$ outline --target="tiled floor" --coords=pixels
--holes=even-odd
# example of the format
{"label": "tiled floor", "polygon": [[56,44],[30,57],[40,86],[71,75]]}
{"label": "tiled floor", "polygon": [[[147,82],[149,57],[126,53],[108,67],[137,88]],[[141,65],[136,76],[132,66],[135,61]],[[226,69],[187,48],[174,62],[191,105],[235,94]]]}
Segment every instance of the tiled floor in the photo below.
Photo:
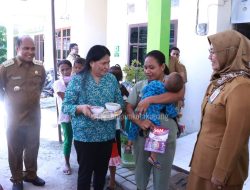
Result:
{"label": "tiled floor", "polygon": [[[189,164],[192,154],[195,142],[196,142],[197,132],[196,132],[180,138],[177,141],[177,145],[176,152],[174,160],[174,165],[186,171],[190,171]],[[249,190],[250,188],[250,178],[249,176],[244,185],[243,190]],[[249,169],[250,171],[250,166]]]}

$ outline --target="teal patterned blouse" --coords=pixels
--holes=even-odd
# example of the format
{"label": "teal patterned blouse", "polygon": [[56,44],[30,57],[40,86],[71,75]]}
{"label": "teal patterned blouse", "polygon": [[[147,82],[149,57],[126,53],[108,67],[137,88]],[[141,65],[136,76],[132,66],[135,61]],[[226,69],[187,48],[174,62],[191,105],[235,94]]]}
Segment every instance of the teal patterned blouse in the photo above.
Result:
{"label": "teal patterned blouse", "polygon": [[75,140],[83,142],[98,142],[107,141],[115,138],[115,130],[116,120],[107,121],[95,120],[91,119],[83,114],[76,114],[76,109],[77,105],[88,104],[94,106],[101,106],[105,107],[105,102],[115,102],[120,104],[123,109],[124,104],[119,87],[119,85],[116,79],[112,74],[108,73],[101,78],[98,84],[95,81],[90,73],[80,74],[74,76],[70,82],[67,88],[62,106],[62,111],[66,114],[71,115],[72,120],[73,136]]}

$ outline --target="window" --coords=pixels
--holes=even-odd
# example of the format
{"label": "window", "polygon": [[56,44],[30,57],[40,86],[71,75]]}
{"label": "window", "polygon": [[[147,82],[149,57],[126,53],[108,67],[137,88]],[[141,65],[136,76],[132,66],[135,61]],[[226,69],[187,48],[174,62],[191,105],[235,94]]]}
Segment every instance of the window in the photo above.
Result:
{"label": "window", "polygon": [[169,41],[170,48],[174,46],[176,47],[177,45],[177,34],[178,24],[178,20],[171,20],[170,27],[170,43]]}
{"label": "window", "polygon": [[35,59],[37,60],[44,61],[44,39],[43,34],[39,34],[41,35],[35,35],[34,38],[35,46],[36,50]]}
{"label": "window", "polygon": [[234,29],[244,35],[249,39],[250,39],[250,32],[249,34],[250,23],[237,23],[239,24],[234,24],[233,27]]}
{"label": "window", "polygon": [[142,24],[140,25],[131,25],[129,31],[130,29],[129,35],[130,33],[129,40],[129,64],[131,64],[132,60],[136,59],[137,60],[143,64],[146,53],[147,43],[147,26],[146,24]]}
{"label": "window", "polygon": [[70,38],[70,28],[60,28],[62,29],[57,29],[56,32],[56,46],[57,58],[57,62],[58,62],[63,59],[66,59],[69,52]]}
{"label": "window", "polygon": [[[129,45],[128,43],[129,49],[129,65],[131,64],[132,60],[136,59],[143,64],[147,51],[147,24],[138,24],[136,25],[131,25],[129,28]],[[177,45],[177,32],[178,20],[171,20],[170,29],[170,41],[169,46],[170,44],[170,48]]]}

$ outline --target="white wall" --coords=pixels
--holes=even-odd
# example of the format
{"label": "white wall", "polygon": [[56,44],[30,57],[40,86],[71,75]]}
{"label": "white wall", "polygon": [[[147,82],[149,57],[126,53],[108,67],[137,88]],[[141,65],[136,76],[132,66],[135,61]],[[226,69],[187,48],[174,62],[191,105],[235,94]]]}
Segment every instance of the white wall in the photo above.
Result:
{"label": "white wall", "polygon": [[102,45],[106,45],[107,41],[106,39],[107,33],[107,0],[86,0],[82,1],[76,0],[71,0],[70,3],[72,7],[70,11],[71,23],[71,42],[79,44],[79,54],[83,57],[85,57],[89,49],[94,45],[98,44]]}
{"label": "white wall", "polygon": [[129,24],[134,24],[147,23],[148,18],[147,9],[147,0],[127,0],[127,4],[134,5],[134,12],[129,12],[128,10],[128,15],[127,19]]}
{"label": "white wall", "polygon": [[218,10],[217,25],[217,32],[220,32],[225,30],[232,29],[231,20],[230,22],[231,16],[231,0],[222,0],[221,4],[220,5]]}
{"label": "white wall", "polygon": [[[107,45],[111,52],[111,66],[119,63],[122,68],[127,64],[128,60],[128,53],[129,49],[128,45],[129,31],[129,25],[136,24],[147,23],[147,0],[108,0],[108,8],[107,31]],[[115,46],[119,46],[120,50],[119,53],[119,57],[114,57]]]}
{"label": "white wall", "polygon": [[179,0],[179,7],[171,10],[171,19],[178,19],[178,31],[177,46],[181,52],[180,57],[181,61],[185,66],[187,70],[188,81],[186,85],[185,106],[183,112],[183,116],[181,120],[186,126],[186,132],[189,133],[195,131],[199,128],[200,120],[200,107],[203,96],[209,81],[209,78],[211,74],[211,69],[209,61],[207,58],[208,56],[208,44],[206,36],[200,36],[196,35],[195,26],[196,28],[196,6],[197,0],[191,0],[187,1],[183,0]]}
{"label": "white wall", "polygon": [[[127,7],[126,1],[122,0],[108,0],[107,19],[107,46],[109,49],[111,53],[111,61],[110,65],[112,66],[116,64],[118,64],[123,68],[127,62],[128,52],[128,32],[127,13]],[[117,47],[119,47],[119,56],[114,56],[116,46]]]}
{"label": "white wall", "polygon": [[196,24],[196,14],[197,0],[180,0],[178,8],[171,9],[171,19],[178,19],[178,34],[177,45],[181,51],[181,62],[186,66],[188,78],[188,81],[186,85],[185,106],[183,112],[183,116],[181,120],[186,126],[186,132],[189,133],[199,130],[200,124],[201,103],[212,73],[211,64],[208,58],[208,50],[209,46],[207,36],[215,33],[221,31],[231,28],[230,21],[230,2],[213,1],[200,0],[200,7],[199,23],[208,23],[208,34],[204,36],[200,36],[196,34],[195,30]]}

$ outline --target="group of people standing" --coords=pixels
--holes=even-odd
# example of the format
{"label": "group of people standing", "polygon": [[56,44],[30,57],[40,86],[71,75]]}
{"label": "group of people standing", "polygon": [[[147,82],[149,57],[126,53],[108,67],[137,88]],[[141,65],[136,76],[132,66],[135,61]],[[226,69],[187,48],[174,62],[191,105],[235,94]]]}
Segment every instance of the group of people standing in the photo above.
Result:
{"label": "group of people standing", "polygon": [[[158,190],[164,190],[168,189],[171,170],[176,148],[176,141],[178,130],[178,123],[175,118],[176,112],[171,118],[170,109],[166,108],[169,104],[184,100],[186,73],[185,67],[175,58],[171,55],[169,70],[166,63],[165,55],[160,51],[154,50],[147,53],[144,63],[144,72],[147,79],[136,83],[129,94],[119,83],[122,79],[119,67],[110,67],[110,52],[105,46],[97,45],[90,48],[84,61],[83,68],[72,72],[72,62],[65,60],[61,61],[58,66],[61,77],[55,84],[55,92],[61,100],[60,107],[61,112],[60,119],[66,141],[64,145],[65,164],[64,173],[69,175],[71,171],[69,160],[71,146],[73,138],[79,166],[77,184],[77,190],[90,190],[92,176],[94,190],[104,190],[105,178],[111,159],[119,155],[119,135],[116,135],[116,128],[123,122],[118,119],[106,121],[94,119],[91,110],[92,105],[105,107],[105,103],[112,102],[120,104],[129,119],[137,127],[138,132],[134,140],[135,166],[135,177],[137,190],[146,190],[151,172],[153,169],[153,189]],[[213,73],[202,104],[202,113],[201,124],[190,165],[191,169],[187,186],[187,190],[211,190],[215,189],[234,190],[239,190],[243,188],[243,184],[248,175],[248,143],[250,131],[250,65],[250,41],[241,34],[233,30],[229,30],[207,37],[210,44],[209,59],[212,63]],[[7,135],[9,160],[12,177],[13,190],[23,190],[23,181],[34,183],[34,185],[43,186],[46,182],[37,176],[37,157],[39,145],[40,119],[40,111],[39,102],[41,90],[45,79],[45,72],[41,63],[33,60],[35,49],[33,40],[28,35],[17,40],[17,57],[2,64],[0,68],[0,89],[5,98],[8,116],[8,126]],[[169,130],[165,153],[155,155],[143,149],[147,135],[146,131],[155,129],[158,125]],[[171,79],[170,71],[179,72],[180,80],[175,86],[174,91],[170,89],[171,83],[177,79]],[[110,183],[108,189],[114,189],[114,183]],[[23,160],[26,171],[23,177]],[[181,52],[175,48],[175,55]],[[157,117],[144,117],[144,115],[155,116]],[[116,168],[111,168],[112,175]],[[161,90],[156,94],[155,89]],[[176,85],[181,85],[178,89]]]}

